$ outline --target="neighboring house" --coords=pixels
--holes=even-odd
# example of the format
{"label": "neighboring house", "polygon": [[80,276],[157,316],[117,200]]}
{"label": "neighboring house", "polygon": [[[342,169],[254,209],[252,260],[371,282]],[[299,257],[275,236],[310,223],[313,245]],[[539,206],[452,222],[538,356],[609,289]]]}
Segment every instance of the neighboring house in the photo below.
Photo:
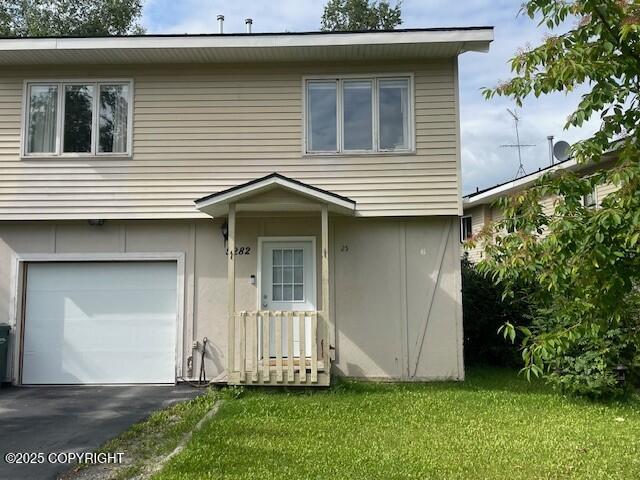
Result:
{"label": "neighboring house", "polygon": [[[508,196],[512,196],[532,186],[544,175],[551,172],[564,170],[576,172],[584,176],[593,173],[595,169],[611,168],[615,164],[615,159],[608,153],[600,164],[577,164],[575,160],[571,159],[558,163],[511,181],[463,196],[463,205],[464,213],[460,220],[461,242],[466,241],[477,235],[487,226],[504,218],[502,210],[495,204],[497,200]],[[615,186],[607,184],[608,185],[598,185],[591,194],[584,196],[583,200],[584,206],[598,207],[605,196],[615,190]],[[463,255],[467,255],[470,262],[477,263],[484,257],[484,248],[481,242],[477,242],[473,248],[462,246]],[[557,196],[548,196],[542,199],[543,212],[552,213]]]}
{"label": "neighboring house", "polygon": [[356,33],[185,35],[84,38],[2,39],[0,47],[0,310],[12,327],[10,378],[16,384],[168,383],[198,377],[204,337],[206,377],[235,384],[328,385],[331,370],[352,377],[403,380],[464,379],[458,221],[461,211],[457,56],[465,51],[487,51],[494,35],[491,27]]}

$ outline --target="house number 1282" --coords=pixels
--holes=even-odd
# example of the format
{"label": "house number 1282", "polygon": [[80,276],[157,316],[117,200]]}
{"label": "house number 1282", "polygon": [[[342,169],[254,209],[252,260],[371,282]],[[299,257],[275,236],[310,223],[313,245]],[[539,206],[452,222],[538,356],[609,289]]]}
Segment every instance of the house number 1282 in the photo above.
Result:
{"label": "house number 1282", "polygon": [[[235,256],[250,255],[251,249],[252,248],[247,246],[243,246],[241,247],[235,247],[234,254],[235,252]],[[225,255],[228,256],[229,251],[228,247],[225,252]]]}

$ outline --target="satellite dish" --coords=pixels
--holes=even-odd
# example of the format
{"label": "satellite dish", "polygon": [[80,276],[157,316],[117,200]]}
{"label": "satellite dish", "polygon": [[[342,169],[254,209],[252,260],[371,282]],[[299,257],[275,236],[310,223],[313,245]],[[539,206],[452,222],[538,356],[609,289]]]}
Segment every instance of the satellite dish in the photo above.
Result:
{"label": "satellite dish", "polygon": [[558,161],[563,162],[570,158],[570,144],[565,141],[560,141],[554,144],[553,153],[555,157]]}

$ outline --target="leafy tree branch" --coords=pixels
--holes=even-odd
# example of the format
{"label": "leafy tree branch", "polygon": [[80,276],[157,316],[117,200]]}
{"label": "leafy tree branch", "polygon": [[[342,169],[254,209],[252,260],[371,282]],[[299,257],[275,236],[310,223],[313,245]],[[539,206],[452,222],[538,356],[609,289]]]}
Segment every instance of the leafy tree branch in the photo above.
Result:
{"label": "leafy tree branch", "polygon": [[142,14],[142,0],[1,0],[0,5],[0,37],[84,36],[106,36],[145,33],[139,22]]}
{"label": "leafy tree branch", "polygon": [[[640,121],[640,3],[627,0],[530,0],[524,4],[522,12],[552,30],[559,30],[572,20],[576,25],[563,33],[549,36],[537,47],[519,52],[510,62],[514,77],[494,88],[484,89],[485,98],[490,99],[497,95],[511,97],[519,106],[528,95],[536,97],[554,92],[569,92],[580,86],[587,89],[565,125],[579,127],[592,118],[600,118],[600,130],[572,147],[572,155],[579,165],[580,173],[566,171],[547,174],[532,188],[499,202],[505,218],[484,231],[475,241],[486,245],[487,257],[480,265],[481,271],[505,288],[506,295],[514,295],[515,286],[528,285],[535,314],[529,326],[504,325],[500,333],[515,341],[519,338],[526,375],[542,375],[557,386],[579,394],[600,395],[619,393],[623,390],[616,372],[627,369],[631,378],[637,376],[640,366],[640,141],[638,129]],[[583,196],[606,184],[615,188],[596,209],[583,205]],[[604,161],[607,168],[598,168]]]}
{"label": "leafy tree branch", "polygon": [[392,7],[387,0],[374,1],[366,0],[329,0],[325,6],[322,18],[321,29],[324,31],[359,31],[382,30],[392,30],[402,23],[401,14],[401,1]]}

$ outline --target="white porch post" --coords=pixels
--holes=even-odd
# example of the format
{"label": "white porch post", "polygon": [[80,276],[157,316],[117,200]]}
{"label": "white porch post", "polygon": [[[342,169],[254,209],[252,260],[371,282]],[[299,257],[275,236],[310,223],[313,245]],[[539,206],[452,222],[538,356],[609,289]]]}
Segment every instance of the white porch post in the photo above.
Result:
{"label": "white porch post", "polygon": [[322,259],[321,263],[322,269],[322,316],[324,324],[324,340],[323,357],[325,369],[329,370],[330,350],[330,321],[329,278],[329,261],[328,206],[324,203],[321,210],[321,243]]}
{"label": "white porch post", "polygon": [[228,209],[228,239],[227,243],[228,251],[228,336],[227,363],[227,370],[228,380],[235,369],[235,254],[235,237],[236,215],[236,208],[235,203],[230,203]]}

